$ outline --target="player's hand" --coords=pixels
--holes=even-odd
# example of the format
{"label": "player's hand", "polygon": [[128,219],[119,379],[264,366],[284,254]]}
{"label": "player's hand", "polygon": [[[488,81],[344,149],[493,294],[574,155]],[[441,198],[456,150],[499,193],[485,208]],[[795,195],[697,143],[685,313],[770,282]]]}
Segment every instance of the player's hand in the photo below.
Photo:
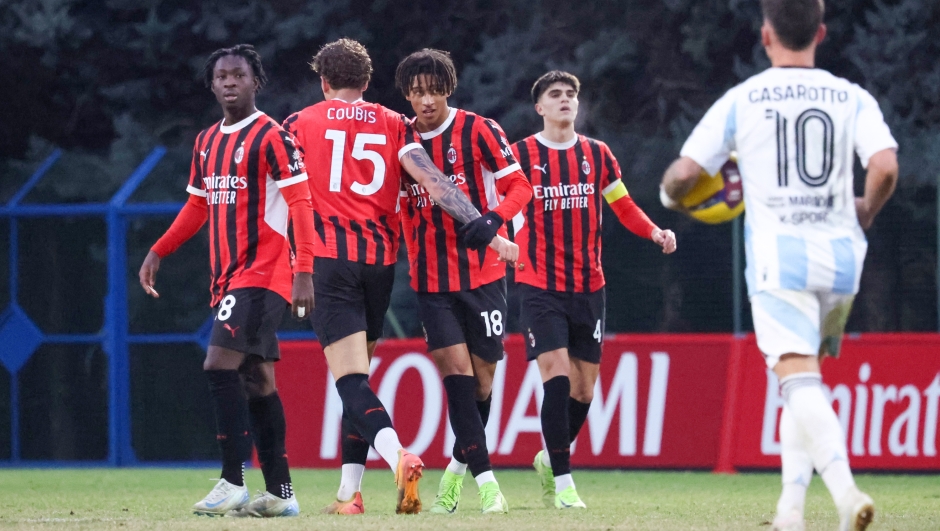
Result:
{"label": "player's hand", "polygon": [[153,251],[149,251],[143,263],[139,272],[139,281],[145,292],[155,298],[159,298],[159,294],[154,288],[155,279],[160,266],[160,257]]}
{"label": "player's hand", "polygon": [[500,236],[495,236],[490,242],[489,247],[498,253],[500,261],[509,263],[510,267],[514,267],[519,255],[519,250],[518,245]]}
{"label": "player's hand", "polygon": [[480,217],[469,222],[457,229],[457,234],[464,246],[474,250],[480,250],[486,247],[494,238],[497,234],[498,229],[503,225],[503,220],[497,213],[490,211]]}
{"label": "player's hand", "polygon": [[314,307],[314,290],[312,278],[312,273],[307,273],[299,272],[294,275],[292,290],[292,300],[291,304],[293,316],[298,319],[304,319],[309,317]]}
{"label": "player's hand", "polygon": [[670,254],[674,252],[677,247],[675,234],[670,230],[664,230],[657,228],[653,230],[651,237],[653,242],[661,246],[664,254]]}

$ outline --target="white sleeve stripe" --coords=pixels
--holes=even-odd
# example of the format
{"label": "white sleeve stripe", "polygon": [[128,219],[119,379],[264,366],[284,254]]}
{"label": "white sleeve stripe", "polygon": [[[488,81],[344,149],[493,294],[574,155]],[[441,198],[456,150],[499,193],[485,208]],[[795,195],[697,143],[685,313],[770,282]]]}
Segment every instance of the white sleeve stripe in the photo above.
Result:
{"label": "white sleeve stripe", "polygon": [[202,197],[206,197],[207,195],[206,191],[199,188],[197,188],[191,185],[188,185],[186,189],[190,194]]}
{"label": "white sleeve stripe", "polygon": [[282,188],[296,184],[307,180],[308,178],[307,173],[302,174],[291,178],[279,180],[281,181],[276,181],[277,188]]}
{"label": "white sleeve stripe", "polygon": [[408,192],[404,191],[400,191],[400,197],[408,197]]}
{"label": "white sleeve stripe", "polygon": [[416,142],[412,142],[407,144],[399,150],[398,155],[399,160],[403,158],[405,154],[415,149],[423,148],[422,144]]}
{"label": "white sleeve stripe", "polygon": [[521,171],[521,167],[518,163],[514,163],[499,171],[494,174],[494,179],[498,180],[507,175],[516,171]]}
{"label": "white sleeve stripe", "polygon": [[622,180],[623,179],[618,179],[615,181],[611,182],[608,186],[603,189],[602,190],[602,195],[606,195],[615,189],[615,188],[621,184]]}

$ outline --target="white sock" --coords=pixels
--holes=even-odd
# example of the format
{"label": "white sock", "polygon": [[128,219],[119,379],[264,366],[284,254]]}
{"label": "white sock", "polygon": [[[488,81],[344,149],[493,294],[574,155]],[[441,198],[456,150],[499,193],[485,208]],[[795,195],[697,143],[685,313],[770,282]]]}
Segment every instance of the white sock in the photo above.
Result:
{"label": "white sock", "polygon": [[843,431],[836,415],[821,389],[821,375],[817,373],[799,373],[784,378],[781,382],[781,389],[788,406],[796,422],[808,439],[809,443],[806,447],[816,469],[820,474],[834,501],[838,503],[855,484],[849,467]]}
{"label": "white sock", "polygon": [[393,428],[382,428],[376,435],[373,447],[389,465],[393,472],[397,472],[399,460],[399,456],[398,452],[403,448],[395,431]]}
{"label": "white sock", "polygon": [[486,483],[491,482],[496,482],[495,476],[492,471],[487,471],[482,473],[475,477],[478,487]]}
{"label": "white sock", "polygon": [[346,501],[352,499],[356,492],[361,491],[361,480],[364,474],[365,466],[361,464],[342,464],[342,475],[341,484],[337,493],[337,500]]}
{"label": "white sock", "polygon": [[465,475],[467,468],[467,464],[459,462],[453,457],[445,469],[457,475]]}
{"label": "white sock", "polygon": [[551,465],[550,457],[549,452],[546,450],[542,452],[542,456],[541,458],[543,465],[550,467]]}
{"label": "white sock", "polygon": [[556,494],[561,492],[570,486],[573,487],[574,483],[571,473],[554,477],[555,483],[555,490]]}
{"label": "white sock", "polygon": [[782,474],[782,491],[777,506],[777,515],[783,515],[795,508],[802,515],[804,511],[806,492],[813,476],[813,464],[812,459],[806,449],[807,440],[797,424],[788,406],[784,404],[780,425],[780,430]]}

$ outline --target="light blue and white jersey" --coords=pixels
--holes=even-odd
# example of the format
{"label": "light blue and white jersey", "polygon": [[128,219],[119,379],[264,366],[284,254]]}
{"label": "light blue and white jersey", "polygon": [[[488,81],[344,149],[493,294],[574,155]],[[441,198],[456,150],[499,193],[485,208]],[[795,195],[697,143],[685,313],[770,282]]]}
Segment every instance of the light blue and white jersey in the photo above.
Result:
{"label": "light blue and white jersey", "polygon": [[868,243],[856,217],[853,187],[853,165],[856,152],[865,168],[873,153],[897,147],[875,99],[863,88],[817,68],[771,68],[732,88],[710,108],[683,146],[680,155],[690,157],[711,174],[715,174],[735,150],[743,183],[745,210],[746,277],[750,295],[772,289],[806,290],[850,294],[857,293]]}

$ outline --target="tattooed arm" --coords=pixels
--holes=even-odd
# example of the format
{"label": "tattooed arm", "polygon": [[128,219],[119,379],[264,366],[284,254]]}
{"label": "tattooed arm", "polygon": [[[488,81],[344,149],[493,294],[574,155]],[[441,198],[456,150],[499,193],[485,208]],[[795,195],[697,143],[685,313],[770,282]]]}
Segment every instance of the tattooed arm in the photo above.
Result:
{"label": "tattooed arm", "polygon": [[401,157],[402,166],[415,181],[426,189],[431,199],[452,217],[462,223],[467,223],[481,216],[468,197],[437,168],[424,149],[412,149]]}
{"label": "tattooed arm", "polygon": [[[426,189],[431,199],[446,212],[459,222],[466,224],[482,216],[464,193],[445,176],[434,164],[425,150],[416,148],[410,150],[401,157],[400,161],[403,167],[415,181]],[[513,265],[518,258],[518,245],[497,235],[488,245],[492,249],[497,252],[501,261],[508,262]]]}

